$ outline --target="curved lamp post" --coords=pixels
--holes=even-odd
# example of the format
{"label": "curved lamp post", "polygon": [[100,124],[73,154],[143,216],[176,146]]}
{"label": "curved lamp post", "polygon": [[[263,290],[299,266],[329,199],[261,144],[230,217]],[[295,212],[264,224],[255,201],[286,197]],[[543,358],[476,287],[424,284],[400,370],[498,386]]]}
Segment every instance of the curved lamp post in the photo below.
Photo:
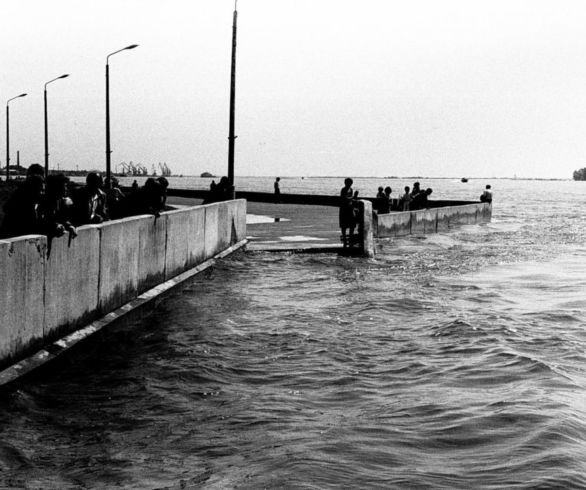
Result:
{"label": "curved lamp post", "polygon": [[110,118],[109,95],[109,57],[122,51],[136,48],[139,44],[133,44],[118,50],[109,54],[106,59],[106,68],[105,72],[106,82],[106,176],[107,188],[110,189],[111,187],[111,157],[110,134]]}
{"label": "curved lamp post", "polygon": [[6,105],[6,178],[8,181],[10,177],[9,170],[10,153],[9,146],[9,103],[13,100],[28,95],[25,93],[19,95],[7,100]]}
{"label": "curved lamp post", "polygon": [[44,132],[45,154],[45,178],[47,178],[49,173],[49,162],[48,139],[48,122],[47,99],[47,85],[55,81],[60,79],[67,78],[70,74],[64,74],[45,83],[44,88]]}

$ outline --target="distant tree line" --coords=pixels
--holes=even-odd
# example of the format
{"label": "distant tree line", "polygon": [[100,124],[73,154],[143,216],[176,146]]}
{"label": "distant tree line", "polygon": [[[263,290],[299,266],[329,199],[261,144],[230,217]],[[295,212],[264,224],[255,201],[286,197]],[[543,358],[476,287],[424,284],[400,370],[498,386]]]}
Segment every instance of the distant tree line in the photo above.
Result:
{"label": "distant tree line", "polygon": [[586,181],[586,168],[581,168],[583,169],[575,170],[573,173],[573,179],[577,181]]}

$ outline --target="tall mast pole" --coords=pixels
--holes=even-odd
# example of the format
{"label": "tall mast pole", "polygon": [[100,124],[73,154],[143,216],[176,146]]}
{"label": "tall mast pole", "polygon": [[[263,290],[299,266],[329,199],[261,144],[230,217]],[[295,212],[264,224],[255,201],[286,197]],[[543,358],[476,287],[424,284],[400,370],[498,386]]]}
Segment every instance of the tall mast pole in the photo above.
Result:
{"label": "tall mast pole", "polygon": [[9,106],[7,101],[6,110],[6,178],[7,182],[10,178],[9,167],[10,158],[9,141]]}
{"label": "tall mast pole", "polygon": [[235,7],[233,15],[233,28],[232,45],[231,68],[230,106],[229,123],[229,130],[228,169],[228,177],[232,198],[235,199],[234,174],[234,165],[235,143],[235,100],[236,78],[236,51],[237,29],[237,0],[235,0]]}

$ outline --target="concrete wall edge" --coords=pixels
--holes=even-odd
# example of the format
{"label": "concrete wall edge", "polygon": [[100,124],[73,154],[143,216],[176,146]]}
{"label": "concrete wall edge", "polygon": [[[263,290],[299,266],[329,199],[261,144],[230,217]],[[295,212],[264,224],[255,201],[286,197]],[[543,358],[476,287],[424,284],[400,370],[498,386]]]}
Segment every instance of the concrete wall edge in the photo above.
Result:
{"label": "concrete wall edge", "polygon": [[80,345],[91,337],[110,326],[127,318],[138,311],[146,307],[154,301],[213,265],[219,260],[235,252],[247,244],[248,240],[244,239],[202,263],[146,291],[137,297],[113,311],[83,327],[57,340],[26,358],[12,365],[0,372],[0,393],[12,390],[18,383],[31,376],[40,368],[56,360],[65,353]]}

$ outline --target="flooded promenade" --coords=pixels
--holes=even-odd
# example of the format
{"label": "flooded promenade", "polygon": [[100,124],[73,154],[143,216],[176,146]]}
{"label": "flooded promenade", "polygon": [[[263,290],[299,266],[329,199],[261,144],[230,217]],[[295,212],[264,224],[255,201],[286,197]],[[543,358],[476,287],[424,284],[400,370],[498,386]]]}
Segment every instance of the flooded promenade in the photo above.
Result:
{"label": "flooded promenade", "polygon": [[82,489],[100,488],[586,488],[585,365],[585,223],[580,209],[586,204],[579,182],[503,182],[488,225],[466,226],[448,233],[378,241],[376,260],[317,254],[246,252],[229,257],[165,300],[145,320],[111,332],[105,341],[71,359],[60,370],[22,388],[1,404],[0,482],[6,487]]}

